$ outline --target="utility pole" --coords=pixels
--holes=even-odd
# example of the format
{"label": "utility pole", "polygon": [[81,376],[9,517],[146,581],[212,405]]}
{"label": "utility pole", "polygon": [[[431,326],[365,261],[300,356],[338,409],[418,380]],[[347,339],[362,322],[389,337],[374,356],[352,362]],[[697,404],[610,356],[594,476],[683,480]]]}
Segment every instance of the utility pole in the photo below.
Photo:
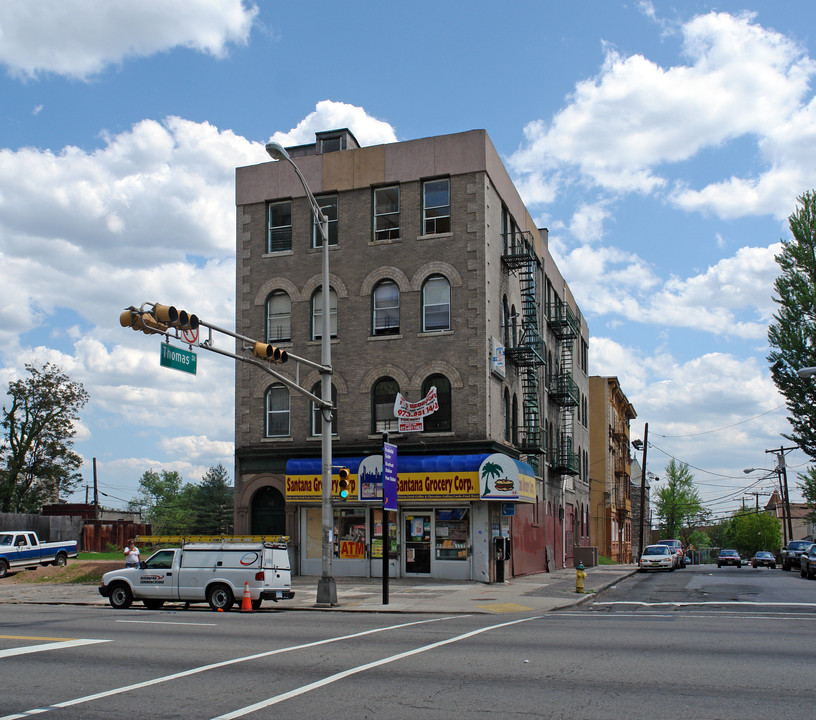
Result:
{"label": "utility pole", "polygon": [[[644,437],[642,442],[643,456],[641,471],[640,506],[639,513],[639,544],[637,561],[638,563],[643,552],[644,544],[644,527],[645,505],[646,469],[646,461],[648,442],[648,423],[645,423],[644,433]],[[632,443],[635,448],[638,449],[636,441]]]}
{"label": "utility pole", "polygon": [[785,453],[798,449],[797,446],[787,448],[780,446],[779,450],[765,450],[766,454],[771,453],[777,455],[777,472],[779,476],[782,495],[783,511],[783,529],[787,529],[787,534],[788,540],[793,540],[792,522],[789,497],[787,479],[785,457]]}
{"label": "utility pole", "polygon": [[93,461],[93,493],[94,515],[94,519],[99,519],[98,489],[97,474],[97,466],[96,459],[94,456]]}

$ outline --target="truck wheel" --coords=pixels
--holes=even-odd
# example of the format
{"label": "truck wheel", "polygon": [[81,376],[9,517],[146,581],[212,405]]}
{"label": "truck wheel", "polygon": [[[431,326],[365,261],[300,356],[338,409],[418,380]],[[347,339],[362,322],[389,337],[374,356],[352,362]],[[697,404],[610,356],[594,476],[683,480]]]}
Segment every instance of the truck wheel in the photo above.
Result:
{"label": "truck wheel", "polygon": [[117,583],[110,589],[109,602],[114,609],[126,609],[130,607],[133,599],[131,590],[125,583]]}
{"label": "truck wheel", "polygon": [[4,578],[7,577],[9,568],[8,563],[4,560],[0,560],[0,578]]}
{"label": "truck wheel", "polygon": [[216,584],[209,588],[207,592],[207,599],[210,606],[213,611],[223,610],[225,612],[230,610],[233,605],[234,601],[233,593],[228,586],[221,584]]}
{"label": "truck wheel", "polygon": [[157,610],[161,608],[164,604],[164,600],[150,599],[145,599],[143,602],[146,608],[152,610]]}
{"label": "truck wheel", "polygon": [[54,560],[52,564],[55,566],[63,567],[67,565],[67,555],[64,553],[58,553]]}
{"label": "truck wheel", "polygon": [[782,570],[785,571],[789,571],[791,570],[791,566],[788,564],[784,562],[783,562],[782,566]]}

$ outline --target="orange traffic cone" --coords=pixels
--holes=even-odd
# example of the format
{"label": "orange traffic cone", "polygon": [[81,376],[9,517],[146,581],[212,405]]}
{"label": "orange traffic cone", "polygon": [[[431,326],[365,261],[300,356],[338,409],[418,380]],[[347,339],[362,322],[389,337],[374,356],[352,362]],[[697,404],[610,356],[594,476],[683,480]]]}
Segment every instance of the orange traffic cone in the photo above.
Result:
{"label": "orange traffic cone", "polygon": [[251,598],[248,580],[245,585],[241,608],[241,612],[252,612],[252,605]]}

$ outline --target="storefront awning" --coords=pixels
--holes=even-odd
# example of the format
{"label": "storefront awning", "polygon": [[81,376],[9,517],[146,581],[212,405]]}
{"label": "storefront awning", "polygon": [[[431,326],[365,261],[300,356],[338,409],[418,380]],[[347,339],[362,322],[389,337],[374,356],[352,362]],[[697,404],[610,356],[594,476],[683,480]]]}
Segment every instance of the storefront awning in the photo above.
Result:
{"label": "storefront awning", "polygon": [[[530,465],[500,453],[466,455],[406,455],[397,457],[398,495],[401,501],[433,500],[440,501],[478,500],[534,503],[536,497],[535,474]],[[333,459],[333,495],[337,494],[338,470],[342,467],[349,469],[351,484],[350,500],[375,501],[382,499],[382,454],[362,457],[337,457]],[[298,502],[320,501],[322,480],[322,460],[318,458],[288,460],[286,467],[286,500]]]}

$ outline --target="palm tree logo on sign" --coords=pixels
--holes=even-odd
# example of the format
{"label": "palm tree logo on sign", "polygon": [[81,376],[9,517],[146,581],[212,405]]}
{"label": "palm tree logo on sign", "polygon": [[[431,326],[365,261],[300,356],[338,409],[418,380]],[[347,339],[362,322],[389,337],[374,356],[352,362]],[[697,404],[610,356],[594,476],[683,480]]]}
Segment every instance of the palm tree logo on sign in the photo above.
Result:
{"label": "palm tree logo on sign", "polygon": [[513,459],[508,456],[499,453],[495,453],[485,458],[479,469],[480,495],[482,499],[510,500],[518,498],[519,476],[519,470]]}

